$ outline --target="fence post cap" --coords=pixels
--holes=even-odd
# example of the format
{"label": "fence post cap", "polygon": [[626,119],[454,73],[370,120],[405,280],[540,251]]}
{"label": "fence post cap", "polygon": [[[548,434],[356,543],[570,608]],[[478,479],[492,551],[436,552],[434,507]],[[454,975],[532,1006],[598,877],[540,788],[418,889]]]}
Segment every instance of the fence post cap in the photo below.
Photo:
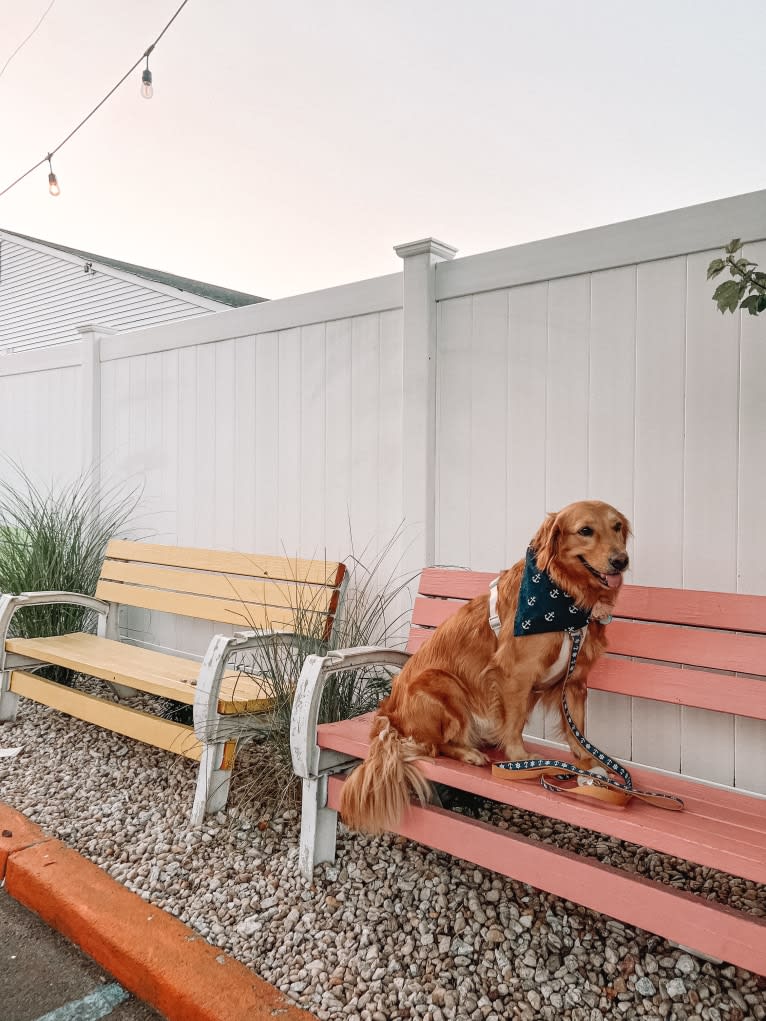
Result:
{"label": "fence post cap", "polygon": [[419,240],[394,246],[394,250],[400,258],[405,259],[412,256],[424,254],[433,255],[444,260],[452,260],[457,253],[458,249],[435,238],[430,237]]}

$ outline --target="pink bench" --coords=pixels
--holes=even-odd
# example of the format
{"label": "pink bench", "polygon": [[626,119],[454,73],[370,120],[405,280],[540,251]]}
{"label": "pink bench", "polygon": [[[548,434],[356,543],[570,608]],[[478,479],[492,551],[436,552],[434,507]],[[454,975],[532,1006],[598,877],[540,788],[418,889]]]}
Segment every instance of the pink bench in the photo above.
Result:
{"label": "pink bench", "polygon": [[[617,616],[609,628],[610,654],[598,663],[589,678],[592,689],[766,720],[766,597],[625,586],[620,596]],[[411,805],[398,830],[400,834],[757,973],[766,974],[766,920],[569,852],[437,807]],[[631,769],[635,785],[680,796],[686,804],[683,812],[667,812],[635,800],[622,810],[545,791],[535,780],[509,782],[494,778],[489,767],[476,767],[441,757],[421,760],[420,770],[433,781],[637,844],[759,883],[766,883],[766,800],[761,796],[638,767]],[[467,600],[487,590],[492,574],[428,568],[422,573],[406,653],[369,648],[307,657],[298,687],[291,721],[294,770],[304,780],[300,869],[309,878],[316,863],[334,860],[337,812],[344,771],[367,754],[370,716],[317,727],[319,702],[324,685],[338,672],[379,663],[398,670],[439,624]],[[550,747],[527,738],[526,745],[531,753],[550,756]]]}

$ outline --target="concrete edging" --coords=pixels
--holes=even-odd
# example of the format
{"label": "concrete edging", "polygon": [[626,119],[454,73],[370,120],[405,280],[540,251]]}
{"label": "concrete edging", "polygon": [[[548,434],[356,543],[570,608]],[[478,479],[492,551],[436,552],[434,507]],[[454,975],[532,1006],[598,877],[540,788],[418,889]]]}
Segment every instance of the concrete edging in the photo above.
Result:
{"label": "concrete edging", "polygon": [[0,877],[10,895],[82,949],[132,993],[155,1008],[170,1021],[272,1021],[312,1021],[313,1015],[299,1008],[276,989],[168,913],[148,903],[110,877],[103,870],[60,841],[50,837],[19,812],[0,802]]}

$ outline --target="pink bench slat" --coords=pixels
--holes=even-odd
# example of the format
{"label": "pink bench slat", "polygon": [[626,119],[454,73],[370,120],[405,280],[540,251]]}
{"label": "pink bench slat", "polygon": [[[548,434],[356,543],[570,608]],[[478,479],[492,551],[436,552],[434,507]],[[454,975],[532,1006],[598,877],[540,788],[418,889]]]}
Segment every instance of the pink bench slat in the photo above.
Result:
{"label": "pink bench slat", "polygon": [[412,625],[410,631],[406,648],[406,652],[413,654],[433,633],[433,628],[422,628]]}
{"label": "pink bench slat", "polygon": [[757,679],[712,673],[699,670],[680,670],[676,667],[605,657],[597,662],[588,678],[588,689],[615,693],[720,712],[726,712],[766,721],[766,682]]}
{"label": "pink bench slat", "polygon": [[[766,635],[766,596],[762,596],[629,585],[625,585],[620,593],[616,616],[660,623],[675,623],[708,628],[742,631]],[[443,568],[427,568],[422,572],[419,587],[419,595],[460,600],[467,600],[486,593],[490,583],[500,572],[477,572]]]}
{"label": "pink bench slat", "polygon": [[708,628],[718,628],[762,634],[766,634],[766,596],[760,596],[626,585],[621,590],[617,606],[617,616],[657,622],[675,623]]}
{"label": "pink bench slat", "polygon": [[680,663],[715,670],[727,670],[762,676],[766,671],[766,638],[756,635],[709,631],[684,627],[670,627],[662,624],[632,623],[616,619],[607,628],[609,651],[617,654],[673,663]]}
{"label": "pink bench slat", "polygon": [[465,601],[458,602],[454,600],[425,598],[418,596],[415,601],[412,617],[412,625],[435,628],[453,615],[464,605]]}
{"label": "pink bench slat", "polygon": [[[695,948],[757,972],[763,972],[766,959],[766,923],[761,920],[598,862],[462,816],[431,807],[410,806],[398,830],[404,836],[566,899],[572,899],[587,907],[682,943],[688,942],[693,931]],[[337,810],[344,780],[332,775],[328,782],[328,805]]]}
{"label": "pink bench slat", "polygon": [[419,593],[425,596],[444,597],[466,601],[488,592],[490,582],[497,577],[497,573],[467,571],[459,569],[439,568],[426,568],[421,573],[419,585]]}

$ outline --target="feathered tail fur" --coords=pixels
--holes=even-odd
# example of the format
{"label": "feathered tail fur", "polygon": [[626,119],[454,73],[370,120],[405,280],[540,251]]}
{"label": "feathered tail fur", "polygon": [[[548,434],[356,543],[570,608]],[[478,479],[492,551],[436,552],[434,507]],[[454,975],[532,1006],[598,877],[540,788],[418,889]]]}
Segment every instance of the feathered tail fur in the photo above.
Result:
{"label": "feathered tail fur", "polygon": [[381,716],[374,725],[368,758],[355,769],[343,785],[340,803],[341,818],[350,828],[374,834],[396,829],[403,813],[413,796],[423,805],[431,799],[431,785],[415,766],[415,760],[426,754],[423,746],[399,733],[387,717]]}

